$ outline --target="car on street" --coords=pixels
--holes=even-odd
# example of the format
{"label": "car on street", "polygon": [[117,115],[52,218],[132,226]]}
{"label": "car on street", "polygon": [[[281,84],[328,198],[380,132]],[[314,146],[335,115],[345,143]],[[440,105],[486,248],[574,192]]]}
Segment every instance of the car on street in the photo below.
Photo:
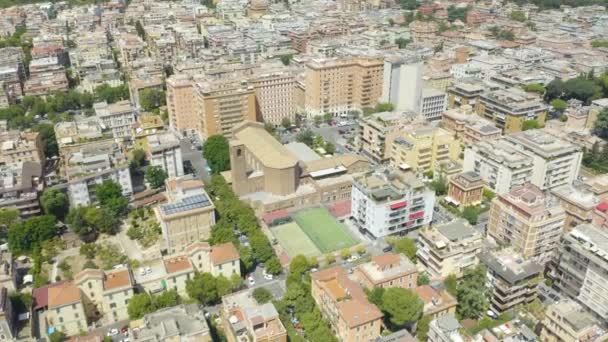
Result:
{"label": "car on street", "polygon": [[125,326],[121,328],[120,332],[124,334],[126,335],[124,336],[128,336],[128,326]]}
{"label": "car on street", "polygon": [[113,337],[111,336],[115,336],[119,334],[119,330],[116,328],[112,328],[108,330],[107,335],[108,336]]}
{"label": "car on street", "polygon": [[253,277],[251,276],[248,277],[248,282],[249,286],[253,286],[255,285],[255,281]]}

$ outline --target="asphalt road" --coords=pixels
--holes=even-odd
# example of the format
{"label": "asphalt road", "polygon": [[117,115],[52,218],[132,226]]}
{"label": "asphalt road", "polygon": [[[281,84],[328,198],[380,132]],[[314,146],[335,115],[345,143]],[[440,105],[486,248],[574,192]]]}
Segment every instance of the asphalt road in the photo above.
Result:
{"label": "asphalt road", "polygon": [[209,173],[206,170],[207,164],[206,160],[202,156],[202,152],[195,147],[188,138],[183,138],[180,142],[182,157],[183,162],[189,161],[195,171],[197,177],[204,181],[209,179],[210,177]]}

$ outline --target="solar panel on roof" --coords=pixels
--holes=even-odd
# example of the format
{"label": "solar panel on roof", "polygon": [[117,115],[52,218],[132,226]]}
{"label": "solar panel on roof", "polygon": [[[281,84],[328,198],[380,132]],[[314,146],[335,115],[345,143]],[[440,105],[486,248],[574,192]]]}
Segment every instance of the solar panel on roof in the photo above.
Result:
{"label": "solar panel on roof", "polygon": [[182,199],[180,202],[172,203],[161,206],[161,208],[165,214],[170,215],[191,210],[196,209],[207,207],[211,205],[210,201],[206,194],[200,194],[192,196]]}

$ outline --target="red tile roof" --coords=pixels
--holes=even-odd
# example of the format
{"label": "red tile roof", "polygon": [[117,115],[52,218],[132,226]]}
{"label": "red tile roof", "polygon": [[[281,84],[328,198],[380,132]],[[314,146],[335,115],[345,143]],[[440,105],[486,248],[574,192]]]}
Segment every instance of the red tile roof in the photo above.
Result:
{"label": "red tile roof", "polygon": [[211,260],[214,265],[218,265],[226,263],[235,260],[239,260],[239,254],[232,242],[212,246],[210,256]]}

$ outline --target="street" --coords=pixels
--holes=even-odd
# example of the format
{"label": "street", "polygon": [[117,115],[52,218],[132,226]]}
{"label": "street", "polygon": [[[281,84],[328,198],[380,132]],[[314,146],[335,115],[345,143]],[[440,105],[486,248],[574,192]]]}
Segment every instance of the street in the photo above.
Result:
{"label": "street", "polygon": [[195,177],[197,177],[204,181],[208,180],[210,178],[210,174],[206,170],[207,166],[207,162],[202,156],[202,151],[197,149],[192,143],[189,138],[185,138],[180,141],[182,155],[182,159],[185,164],[190,163],[195,173]]}

